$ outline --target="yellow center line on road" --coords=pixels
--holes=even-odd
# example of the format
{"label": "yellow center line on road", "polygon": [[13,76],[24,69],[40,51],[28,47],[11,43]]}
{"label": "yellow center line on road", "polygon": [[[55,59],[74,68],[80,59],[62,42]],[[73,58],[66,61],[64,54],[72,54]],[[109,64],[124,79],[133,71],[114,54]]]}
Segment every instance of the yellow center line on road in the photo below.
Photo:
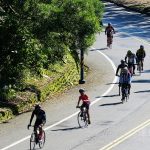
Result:
{"label": "yellow center line on road", "polygon": [[146,127],[150,125],[150,119],[148,120],[136,127],[131,130],[125,134],[115,140],[107,145],[99,149],[100,150],[110,150],[121,143],[128,139],[132,136]]}

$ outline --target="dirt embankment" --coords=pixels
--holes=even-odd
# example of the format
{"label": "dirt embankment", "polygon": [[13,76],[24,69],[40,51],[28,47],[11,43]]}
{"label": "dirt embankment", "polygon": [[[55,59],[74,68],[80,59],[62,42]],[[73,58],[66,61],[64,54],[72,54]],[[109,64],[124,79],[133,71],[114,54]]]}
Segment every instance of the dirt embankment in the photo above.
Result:
{"label": "dirt embankment", "polygon": [[122,6],[129,9],[140,12],[141,13],[146,14],[150,16],[150,0],[103,0],[106,1],[113,2],[114,3],[118,5],[118,6]]}

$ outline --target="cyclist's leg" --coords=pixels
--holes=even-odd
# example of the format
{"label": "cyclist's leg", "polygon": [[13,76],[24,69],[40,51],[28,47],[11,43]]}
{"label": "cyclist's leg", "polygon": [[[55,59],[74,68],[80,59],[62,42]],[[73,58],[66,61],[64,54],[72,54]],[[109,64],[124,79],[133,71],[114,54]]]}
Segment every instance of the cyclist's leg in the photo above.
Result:
{"label": "cyclist's leg", "polygon": [[43,128],[43,124],[42,122],[39,126],[39,140],[41,140],[43,132],[42,126]]}
{"label": "cyclist's leg", "polygon": [[80,117],[83,117],[83,107],[85,107],[83,102],[82,105],[80,107],[81,113]]}
{"label": "cyclist's leg", "polygon": [[128,94],[130,94],[131,84],[132,83],[128,83],[127,88],[128,86]]}
{"label": "cyclist's leg", "polygon": [[89,103],[86,103],[85,106],[87,110],[88,120],[88,124],[91,124],[90,116],[89,109]]}
{"label": "cyclist's leg", "polygon": [[135,74],[135,64],[132,64],[133,68],[133,74]]}
{"label": "cyclist's leg", "polygon": [[121,88],[122,95],[122,99],[120,100],[124,100],[125,98],[125,84],[123,82]]}
{"label": "cyclist's leg", "polygon": [[141,61],[141,69],[143,72],[143,68],[144,64],[143,65],[144,61],[144,57]]}
{"label": "cyclist's leg", "polygon": [[34,126],[34,130],[36,141],[37,144],[38,142],[38,136],[37,132],[38,126],[38,121],[36,119]]}

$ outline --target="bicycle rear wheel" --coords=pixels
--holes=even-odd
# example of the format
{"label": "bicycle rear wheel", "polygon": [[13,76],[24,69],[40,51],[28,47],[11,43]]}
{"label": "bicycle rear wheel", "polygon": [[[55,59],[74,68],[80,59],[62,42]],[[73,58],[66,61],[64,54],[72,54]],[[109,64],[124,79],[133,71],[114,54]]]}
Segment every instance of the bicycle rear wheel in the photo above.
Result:
{"label": "bicycle rear wheel", "polygon": [[82,127],[87,127],[88,125],[87,113],[83,112],[82,116],[81,117],[81,112],[79,112],[77,118],[79,126],[79,127],[84,128]]}
{"label": "bicycle rear wheel", "polygon": [[43,148],[45,143],[46,137],[45,131],[43,129],[42,134],[41,140],[39,140],[39,147],[42,148]]}
{"label": "bicycle rear wheel", "polygon": [[35,133],[32,133],[30,139],[30,150],[34,150],[35,149],[36,141]]}

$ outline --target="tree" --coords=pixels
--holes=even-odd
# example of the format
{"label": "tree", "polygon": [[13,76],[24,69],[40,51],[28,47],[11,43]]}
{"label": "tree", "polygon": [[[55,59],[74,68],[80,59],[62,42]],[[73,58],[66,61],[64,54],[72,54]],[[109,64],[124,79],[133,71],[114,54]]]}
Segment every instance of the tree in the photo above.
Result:
{"label": "tree", "polygon": [[6,0],[4,1],[0,1],[0,12],[1,16],[0,23],[0,42],[2,43],[0,46],[1,51],[0,60],[0,84],[2,89],[6,85],[15,85],[21,83],[25,75],[24,72],[26,70],[41,75],[41,68],[48,68],[49,64],[54,64],[60,61],[62,61],[66,53],[70,52],[76,61],[77,63],[79,59],[78,57],[77,50],[81,48],[85,50],[92,45],[95,39],[95,34],[100,31],[101,28],[99,23],[102,17],[103,9],[103,4],[98,0],[32,0]]}

